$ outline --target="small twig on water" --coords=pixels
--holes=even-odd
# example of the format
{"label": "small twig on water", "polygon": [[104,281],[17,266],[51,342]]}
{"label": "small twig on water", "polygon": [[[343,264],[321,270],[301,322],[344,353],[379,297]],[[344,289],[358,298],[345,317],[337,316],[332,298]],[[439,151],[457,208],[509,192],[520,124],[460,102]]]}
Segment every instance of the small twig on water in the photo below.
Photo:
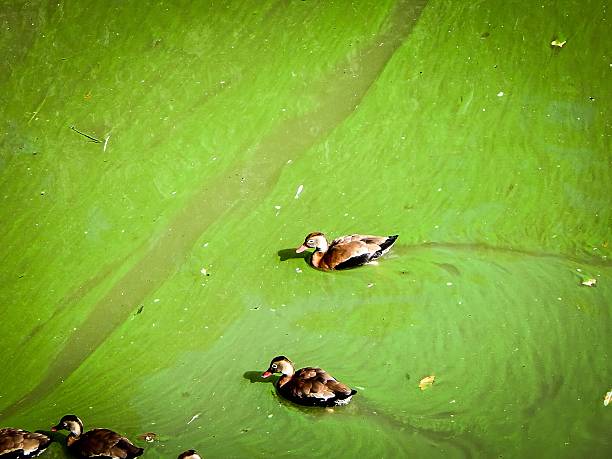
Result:
{"label": "small twig on water", "polygon": [[91,140],[96,143],[102,143],[102,141],[93,137],[78,130],[73,126],[70,126],[71,129],[81,135]]}

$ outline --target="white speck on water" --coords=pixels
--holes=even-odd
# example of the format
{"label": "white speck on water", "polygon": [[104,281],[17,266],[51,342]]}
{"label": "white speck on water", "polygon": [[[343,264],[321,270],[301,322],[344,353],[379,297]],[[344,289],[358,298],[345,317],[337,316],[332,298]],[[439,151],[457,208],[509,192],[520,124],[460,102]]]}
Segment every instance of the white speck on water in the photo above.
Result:
{"label": "white speck on water", "polygon": [[201,413],[198,413],[192,416],[192,418],[186,423],[188,424],[192,423],[192,422],[200,417]]}
{"label": "white speck on water", "polygon": [[103,148],[103,152],[105,152],[107,147],[108,141],[110,137],[110,135],[108,135],[105,139]]}
{"label": "white speck on water", "polygon": [[366,286],[369,288],[373,287],[374,285],[374,283],[370,283]]}
{"label": "white speck on water", "polygon": [[497,93],[497,97],[501,97],[504,96],[504,92],[502,91],[501,91]]}
{"label": "white speck on water", "polygon": [[273,207],[277,210],[280,210],[281,208],[281,206],[277,205]]}
{"label": "white speck on water", "polygon": [[298,267],[299,268],[295,268],[296,273],[302,273],[302,270]]}
{"label": "white speck on water", "polygon": [[304,188],[304,186],[303,185],[299,185],[297,189],[296,193],[294,197],[296,199],[298,199]]}
{"label": "white speck on water", "polygon": [[269,415],[266,417],[271,418],[273,417],[273,414],[267,414]]}
{"label": "white speck on water", "polygon": [[447,282],[446,284],[447,286],[451,286],[454,284],[451,282]]}
{"label": "white speck on water", "polygon": [[206,268],[202,268],[200,271],[201,274],[206,275],[207,275],[207,271]]}
{"label": "white speck on water", "polygon": [[206,248],[208,246],[208,242],[206,243],[205,243],[201,246],[204,248]]}
{"label": "white speck on water", "polygon": [[437,191],[440,192],[442,191],[442,188],[438,188]]}
{"label": "white speck on water", "polygon": [[157,303],[161,300],[159,298],[155,298],[153,301],[155,303]]}

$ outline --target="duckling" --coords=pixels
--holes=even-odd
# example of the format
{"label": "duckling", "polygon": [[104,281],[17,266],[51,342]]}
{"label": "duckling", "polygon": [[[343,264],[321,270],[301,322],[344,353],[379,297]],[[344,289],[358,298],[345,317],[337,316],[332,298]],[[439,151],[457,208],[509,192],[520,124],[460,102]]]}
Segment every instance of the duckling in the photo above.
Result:
{"label": "duckling", "polygon": [[144,451],[143,448],[137,447],[131,443],[128,439],[109,429],[100,428],[91,430],[83,434],[83,422],[75,415],[66,415],[60,420],[59,424],[51,428],[52,431],[67,430],[71,433],[67,437],[67,446],[81,457],[97,457],[101,456],[113,459],[131,459],[142,455]]}
{"label": "duckling", "polygon": [[329,244],[324,234],[319,232],[312,232],[306,236],[303,244],[296,249],[297,254],[314,247],[315,251],[312,255],[310,262],[313,267],[323,270],[338,270],[357,267],[372,262],[386,253],[397,240],[398,235],[386,236],[387,237],[355,234],[340,237],[335,239]]}
{"label": "duckling", "polygon": [[195,450],[191,449],[180,454],[177,459],[201,459],[201,457]]}
{"label": "duckling", "polygon": [[262,374],[263,379],[275,373],[282,373],[281,377],[277,383],[277,390],[284,397],[298,404],[310,406],[319,406],[328,407],[348,404],[353,396],[357,391],[338,381],[323,369],[308,367],[300,369],[296,372],[293,364],[286,356],[277,356],[271,362],[267,371]]}
{"label": "duckling", "polygon": [[41,433],[35,432],[34,433],[16,428],[2,428],[0,431],[0,458],[9,458],[13,459],[32,458],[37,456],[45,451],[52,441],[49,437]]}

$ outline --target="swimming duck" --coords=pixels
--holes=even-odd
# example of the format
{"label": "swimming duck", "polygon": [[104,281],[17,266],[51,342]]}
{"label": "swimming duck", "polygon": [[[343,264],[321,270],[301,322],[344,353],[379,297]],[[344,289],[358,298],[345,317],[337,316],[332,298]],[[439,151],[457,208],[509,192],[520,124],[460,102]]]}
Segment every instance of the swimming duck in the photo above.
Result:
{"label": "swimming duck", "polygon": [[196,451],[192,449],[184,452],[179,455],[177,459],[201,459],[201,457]]}
{"label": "swimming duck", "polygon": [[310,261],[313,267],[323,270],[338,270],[357,267],[373,261],[385,254],[395,242],[399,235],[385,236],[387,237],[354,234],[340,237],[335,239],[329,244],[324,234],[319,232],[312,232],[306,236],[303,244],[295,250],[298,254],[310,248],[315,249]]}
{"label": "swimming duck", "polygon": [[286,356],[278,356],[272,360],[267,371],[262,374],[263,379],[275,373],[282,373],[281,377],[277,383],[277,390],[284,397],[298,404],[310,406],[323,406],[327,407],[348,404],[353,396],[357,391],[338,381],[323,369],[308,367],[295,371],[293,363]]}
{"label": "swimming duck", "polygon": [[142,455],[144,451],[143,448],[137,447],[126,438],[111,430],[102,428],[94,429],[83,434],[83,422],[75,415],[66,415],[60,420],[59,424],[51,428],[52,431],[67,430],[71,433],[67,437],[67,446],[81,457],[105,457],[113,459],[131,459]]}
{"label": "swimming duck", "polygon": [[36,457],[46,450],[52,441],[49,437],[41,433],[27,431],[14,428],[2,428],[0,431],[0,458],[11,458],[15,459],[30,458]]}

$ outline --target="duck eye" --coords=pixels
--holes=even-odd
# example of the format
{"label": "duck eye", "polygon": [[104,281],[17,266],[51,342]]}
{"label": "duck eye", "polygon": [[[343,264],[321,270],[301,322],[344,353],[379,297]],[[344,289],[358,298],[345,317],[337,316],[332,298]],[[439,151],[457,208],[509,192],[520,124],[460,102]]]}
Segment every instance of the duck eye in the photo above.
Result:
{"label": "duck eye", "polygon": [[277,366],[276,364],[272,364],[271,366],[274,370],[275,368],[276,370]]}
{"label": "duck eye", "polygon": [[314,244],[314,240],[310,239],[312,240],[308,240],[307,243],[310,244]]}

